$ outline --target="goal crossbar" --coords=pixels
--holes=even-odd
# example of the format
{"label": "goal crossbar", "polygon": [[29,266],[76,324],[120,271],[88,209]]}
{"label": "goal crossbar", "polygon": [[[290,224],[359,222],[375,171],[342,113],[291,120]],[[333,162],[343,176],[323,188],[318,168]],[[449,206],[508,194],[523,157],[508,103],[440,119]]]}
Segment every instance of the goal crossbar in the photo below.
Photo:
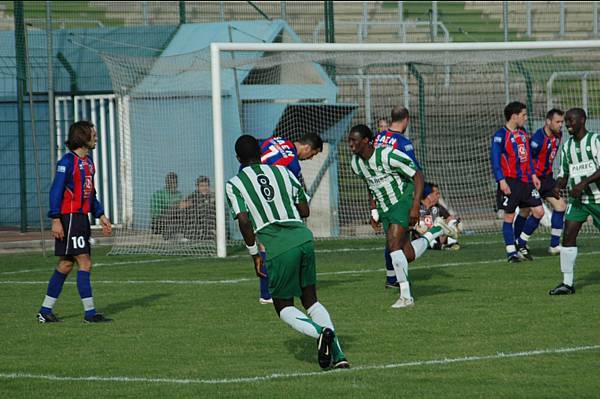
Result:
{"label": "goal crossbar", "polygon": [[221,93],[221,68],[220,55],[221,51],[294,52],[387,52],[416,52],[420,51],[441,52],[474,51],[541,50],[568,50],[592,48],[600,48],[600,40],[583,40],[579,41],[541,41],[507,42],[463,43],[364,43],[357,44],[323,43],[314,44],[306,43],[211,43],[210,49],[211,57],[212,105],[214,143],[215,192],[216,236],[217,257],[226,257],[225,189],[224,162],[222,157],[217,154],[223,154],[223,135]]}

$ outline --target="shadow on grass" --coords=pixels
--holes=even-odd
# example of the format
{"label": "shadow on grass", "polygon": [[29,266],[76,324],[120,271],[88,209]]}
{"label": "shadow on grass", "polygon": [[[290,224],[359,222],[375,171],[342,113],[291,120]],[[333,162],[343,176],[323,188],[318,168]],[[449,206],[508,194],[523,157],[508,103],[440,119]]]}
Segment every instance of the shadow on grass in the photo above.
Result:
{"label": "shadow on grass", "polygon": [[148,307],[157,301],[163,298],[172,295],[170,294],[154,294],[143,297],[125,301],[110,304],[102,309],[107,315],[116,314],[128,309],[135,307],[139,307],[144,308]]}
{"label": "shadow on grass", "polygon": [[[298,337],[285,341],[284,344],[288,352],[292,354],[296,359],[304,362],[313,364],[318,368],[319,368],[317,356],[317,341],[307,336],[299,336]],[[340,340],[341,345],[345,353],[352,348],[353,337],[342,333]]]}
{"label": "shadow on grass", "polygon": [[586,286],[600,284],[600,271],[595,271],[590,273],[589,273],[580,281],[576,281],[576,289],[580,289]]}
{"label": "shadow on grass", "polygon": [[[112,315],[117,314],[125,310],[135,307],[139,307],[144,308],[148,307],[158,300],[164,297],[170,296],[172,294],[155,294],[143,297],[121,302],[113,303],[102,307],[97,309],[98,312],[103,314],[108,317]],[[77,314],[71,314],[64,316],[59,316],[60,320],[65,320],[83,317],[81,313]]]}

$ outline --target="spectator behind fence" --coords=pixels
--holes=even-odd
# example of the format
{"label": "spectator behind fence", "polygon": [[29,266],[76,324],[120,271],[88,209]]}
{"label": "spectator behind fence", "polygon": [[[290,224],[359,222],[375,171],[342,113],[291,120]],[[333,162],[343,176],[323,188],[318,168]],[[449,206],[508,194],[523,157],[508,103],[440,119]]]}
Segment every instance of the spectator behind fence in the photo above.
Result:
{"label": "spectator behind fence", "polygon": [[174,172],[169,172],[165,178],[165,187],[157,191],[152,195],[151,204],[151,225],[152,233],[157,234],[162,234],[165,239],[172,239],[175,233],[181,218],[181,208],[182,195],[178,189],[178,175]]}
{"label": "spectator behind fence", "polygon": [[210,240],[214,239],[215,233],[215,197],[210,188],[210,179],[205,176],[199,176],[196,180],[196,190],[182,201],[180,207],[184,209],[184,213],[186,228],[185,237],[194,240]]}

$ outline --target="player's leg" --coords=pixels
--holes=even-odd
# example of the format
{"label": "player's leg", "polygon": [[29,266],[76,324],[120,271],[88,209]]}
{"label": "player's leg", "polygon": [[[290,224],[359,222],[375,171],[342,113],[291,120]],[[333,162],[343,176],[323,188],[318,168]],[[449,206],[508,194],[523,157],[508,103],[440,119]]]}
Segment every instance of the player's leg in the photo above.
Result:
{"label": "player's leg", "polygon": [[522,232],[524,227],[527,220],[530,215],[530,208],[526,207],[522,208],[519,208],[519,211],[516,216],[514,220],[513,226],[515,237],[515,239],[518,239]]}
{"label": "player's leg", "polygon": [[421,257],[425,253],[428,248],[432,248],[435,244],[440,245],[436,241],[443,237],[456,237],[457,235],[456,229],[449,226],[441,217],[437,217],[432,227],[418,238],[406,243],[403,249],[409,263]]}
{"label": "player's leg", "polygon": [[53,313],[54,306],[62,290],[66,278],[72,269],[74,260],[69,256],[60,256],[58,265],[49,281],[46,295],[37,316],[38,322],[42,323],[53,322],[58,322],[59,320]]}
{"label": "player's leg", "polygon": [[565,225],[562,247],[560,253],[560,261],[561,271],[563,274],[563,282],[548,292],[551,295],[575,294],[574,283],[574,274],[575,262],[577,257],[578,249],[576,245],[576,238],[583,224],[583,221],[578,221],[566,220]]}
{"label": "player's leg", "polygon": [[544,211],[541,196],[532,183],[525,183],[519,182],[520,206],[527,206],[531,208],[531,213],[526,222],[521,233],[518,238],[517,243],[519,253],[524,259],[533,260],[531,255],[527,246],[528,241],[531,236],[538,227],[543,216],[544,216]]}
{"label": "player's leg", "polygon": [[497,194],[497,205],[498,209],[502,209],[504,213],[502,228],[502,233],[505,243],[507,259],[509,263],[513,263],[520,262],[521,259],[517,252],[513,223],[515,215],[515,211],[519,203],[519,197],[520,195],[518,187],[514,179],[505,179],[511,191],[511,194],[507,196],[498,187]]}
{"label": "player's leg", "polygon": [[548,292],[551,295],[575,294],[574,283],[574,275],[575,263],[578,251],[576,244],[576,239],[583,223],[591,216],[595,226],[600,230],[600,205],[575,203],[570,202],[567,207],[565,218],[565,225],[562,246],[560,253],[561,272],[563,273],[563,282],[553,289]]}
{"label": "player's leg", "polygon": [[265,263],[266,265],[266,254],[264,246],[261,244],[259,244],[259,254],[263,261],[263,266],[261,270],[267,277],[259,277],[259,290],[260,294],[259,301],[260,304],[268,304],[273,302],[271,295],[268,288],[268,277],[266,268]]}
{"label": "player's leg", "polygon": [[551,225],[551,233],[550,246],[548,252],[553,255],[560,253],[560,238],[562,234],[564,222],[564,218],[566,207],[566,201],[562,198],[557,199],[553,197],[546,197],[545,199],[549,202],[552,208]]}
{"label": "player's leg", "polygon": [[385,288],[397,288],[399,287],[398,283],[392,262],[389,249],[388,249],[387,244],[384,249],[384,255],[386,271],[386,281]]}
{"label": "player's leg", "polygon": [[317,298],[316,285],[316,265],[313,242],[307,242],[300,247],[302,251],[302,258],[300,272],[300,283],[302,292],[301,301],[309,317],[318,325],[322,327],[322,329],[318,344],[319,360],[321,367],[326,368],[332,362],[334,368],[348,368],[349,364],[342,349],[337,333],[329,313],[325,306],[320,303]]}
{"label": "player's leg", "polygon": [[[298,332],[318,340],[321,336],[323,327],[314,322],[310,317],[294,306],[293,297],[300,297],[304,294],[306,303],[316,303],[316,291],[312,283],[312,293],[310,288],[306,288],[306,292],[303,292],[300,282],[300,270],[302,259],[302,252],[299,247],[295,247],[273,258],[266,261],[266,268],[268,272],[269,287],[272,297],[275,310],[282,321]],[[331,360],[331,345],[333,338],[331,335],[329,358],[329,363]]]}
{"label": "player's leg", "polygon": [[[400,288],[400,298],[391,306],[395,308],[402,308],[410,306],[415,302],[411,294],[408,272],[408,263],[407,255],[414,259],[416,254],[408,241],[408,233],[406,227],[399,224],[394,223],[388,225],[386,229],[387,240],[387,244],[390,250],[390,254],[396,275]],[[404,251],[405,247],[408,250],[406,255]]]}
{"label": "player's leg", "polygon": [[108,318],[97,312],[94,304],[94,300],[92,292],[91,279],[92,262],[89,254],[82,254],[74,256],[79,268],[77,275],[77,287],[84,309],[84,321],[88,323],[108,322],[113,320]]}

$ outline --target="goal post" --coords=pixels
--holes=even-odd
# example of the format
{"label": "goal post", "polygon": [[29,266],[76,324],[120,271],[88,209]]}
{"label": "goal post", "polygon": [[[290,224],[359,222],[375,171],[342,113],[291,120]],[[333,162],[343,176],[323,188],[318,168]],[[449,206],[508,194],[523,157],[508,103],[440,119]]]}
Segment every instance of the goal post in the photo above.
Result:
{"label": "goal post", "polygon": [[[600,40],[583,40],[579,41],[496,42],[486,43],[409,43],[330,44],[288,43],[212,43],[210,47],[211,76],[212,84],[212,113],[213,117],[215,186],[216,218],[216,251],[218,257],[225,257],[227,253],[227,242],[225,210],[225,188],[224,159],[218,154],[223,154],[223,137],[221,84],[223,67],[221,63],[223,52],[253,52],[263,54],[305,53],[306,57],[300,57],[299,61],[309,61],[312,55],[316,55],[315,60],[324,61],[323,53],[329,53],[331,59],[335,58],[335,54],[352,54],[357,58],[370,57],[375,53],[399,55],[405,60],[404,65],[408,63],[422,64],[433,63],[444,66],[461,64],[464,60],[456,59],[467,54],[485,53],[478,56],[480,65],[489,62],[499,63],[518,52],[522,59],[550,54],[559,57],[568,57],[573,54],[582,55],[581,50],[589,49],[600,50]],[[356,66],[361,72],[368,62],[356,61]],[[594,54],[590,59],[589,66],[597,61],[598,55]],[[411,54],[418,54],[411,62]],[[336,61],[329,63],[335,67]],[[490,175],[488,170],[484,175]],[[498,120],[498,127],[502,122]],[[385,63],[380,60],[379,64]],[[489,136],[494,132],[490,131]]]}

